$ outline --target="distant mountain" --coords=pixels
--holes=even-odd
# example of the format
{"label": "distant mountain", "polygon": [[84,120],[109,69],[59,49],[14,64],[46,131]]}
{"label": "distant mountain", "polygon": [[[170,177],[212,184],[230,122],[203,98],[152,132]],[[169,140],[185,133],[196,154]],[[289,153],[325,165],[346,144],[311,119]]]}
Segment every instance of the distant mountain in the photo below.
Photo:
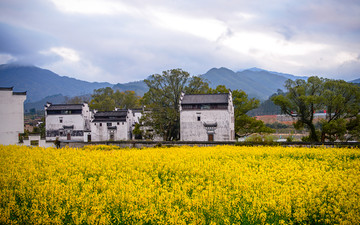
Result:
{"label": "distant mountain", "polygon": [[94,89],[113,86],[113,84],[108,83],[88,82],[79,80],[56,74],[49,70],[43,69],[33,66],[25,66],[9,64],[0,65],[0,86],[7,87],[13,86],[15,91],[27,91],[27,102],[33,102],[38,101],[48,96],[60,94],[67,96],[71,96],[82,95],[92,93]]}
{"label": "distant mountain", "polygon": [[350,81],[350,83],[360,83],[360,78]]}
{"label": "distant mountain", "polygon": [[[25,66],[6,64],[0,66],[0,87],[9,87],[13,86],[15,91],[27,91],[27,99],[25,108],[29,109],[33,108],[42,109],[44,104],[48,101],[56,103],[64,102],[65,96],[69,97],[92,94],[94,89],[109,87],[122,91],[131,90],[135,91],[137,95],[141,96],[149,90],[144,81],[138,81],[114,85],[110,83],[87,82],[59,75],[49,70],[43,69],[33,66]],[[215,88],[218,85],[224,85],[231,89],[240,89],[244,91],[251,97],[255,97],[261,100],[265,100],[279,89],[284,89],[283,84],[288,79],[295,79],[302,78],[306,79],[306,77],[297,77],[292,75],[268,71],[257,68],[253,68],[236,72],[223,67],[210,69],[207,73],[200,75],[209,82],[211,87]]]}
{"label": "distant mountain", "polygon": [[224,85],[231,89],[240,89],[244,91],[251,97],[257,98],[261,100],[265,100],[279,89],[284,89],[284,82],[293,75],[285,76],[264,70],[260,69],[254,68],[246,70],[235,72],[226,68],[214,68],[210,70],[201,76],[210,82],[210,86],[214,88],[218,85]]}
{"label": "distant mountain", "polygon": [[44,104],[45,106],[46,102],[50,102],[54,104],[58,104],[65,103],[66,97],[61,94],[56,94],[58,95],[49,96],[42,99],[38,101],[34,102],[25,102],[24,107],[25,112],[27,112],[31,109],[42,110],[44,110]]}
{"label": "distant mountain", "polygon": [[[299,79],[304,79],[304,80],[308,78],[307,76],[296,76],[291,74],[275,72],[276,71],[270,71],[255,67],[248,69],[245,70],[255,71],[253,72],[259,72],[263,71],[271,73],[277,75],[282,76],[288,79],[294,80]],[[237,71],[240,72],[242,71]],[[244,69],[243,71],[245,71]]]}
{"label": "distant mountain", "polygon": [[123,84],[119,83],[113,86],[113,89],[118,90],[122,92],[129,90],[135,91],[135,93],[139,96],[143,96],[148,90],[148,88],[144,81],[137,81],[133,82],[125,83]]}

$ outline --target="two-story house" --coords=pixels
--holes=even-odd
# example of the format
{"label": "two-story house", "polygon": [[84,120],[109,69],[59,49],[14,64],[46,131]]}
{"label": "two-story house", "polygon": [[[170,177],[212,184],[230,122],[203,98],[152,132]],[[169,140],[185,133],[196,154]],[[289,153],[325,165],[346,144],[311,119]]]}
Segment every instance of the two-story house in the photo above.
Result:
{"label": "two-story house", "polygon": [[55,104],[48,103],[45,106],[46,139],[48,141],[53,141],[57,139],[62,140],[87,141],[88,135],[90,132],[90,128],[91,112],[87,103],[79,104]]}
{"label": "two-story house", "polygon": [[125,140],[132,140],[132,132],[133,114],[131,110],[121,110],[119,109],[115,111],[97,112],[94,114],[94,118],[91,122],[91,141],[106,141],[110,140],[114,141]]}
{"label": "two-story house", "polygon": [[234,121],[234,110],[232,98],[232,94],[229,90],[229,93],[221,94],[195,94],[189,95],[182,93],[180,100],[180,141],[231,141],[235,140]]}

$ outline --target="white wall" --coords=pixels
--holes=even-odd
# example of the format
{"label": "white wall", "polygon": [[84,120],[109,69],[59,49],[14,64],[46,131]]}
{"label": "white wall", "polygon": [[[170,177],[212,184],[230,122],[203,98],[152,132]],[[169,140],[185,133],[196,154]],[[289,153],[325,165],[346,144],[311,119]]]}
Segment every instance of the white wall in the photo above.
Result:
{"label": "white wall", "polygon": [[31,143],[33,141],[38,141],[38,145],[36,146],[42,147],[46,147],[44,148],[51,147],[56,147],[54,143],[55,142],[47,142],[46,140],[42,139],[41,139],[40,135],[29,135],[29,139],[28,140],[24,140],[22,145],[28,146],[32,146]]}
{"label": "white wall", "polygon": [[19,142],[18,138],[19,134],[24,132],[24,102],[26,99],[26,95],[13,95],[13,92],[10,90],[0,90],[0,144],[6,145],[15,144]]}
{"label": "white wall", "polygon": [[[88,104],[84,104],[82,108],[82,114],[67,114],[51,115],[47,115],[46,113],[46,131],[62,130],[65,134],[62,136],[58,136],[59,140],[67,140],[66,132],[70,132],[72,131],[63,130],[64,125],[65,126],[74,126],[73,129],[75,131],[86,131],[90,129],[90,126],[91,112],[89,109]],[[71,140],[78,141],[84,141],[85,139],[84,135],[80,136],[71,136]],[[46,136],[46,140],[48,141],[52,141],[56,140],[57,137],[50,137]],[[62,121],[62,123],[60,123],[60,118]]]}
{"label": "white wall", "polygon": [[[232,114],[226,110],[201,110],[197,111],[193,110],[185,110],[180,112],[180,140],[185,141],[208,141],[208,134],[203,124],[206,123],[218,123],[214,133],[214,141],[225,141],[234,140],[233,133],[234,127],[234,123],[232,123]],[[198,121],[198,116],[200,116],[200,121]]]}
{"label": "white wall", "polygon": [[[47,115],[46,118],[46,131],[56,130],[63,129],[63,126],[74,126],[73,130],[79,130],[84,131],[85,121],[82,115],[80,114],[70,114],[68,115]],[[71,140],[83,141],[85,137],[81,136],[71,136]],[[51,141],[49,140],[53,141],[56,140],[56,137],[46,137],[46,140]],[[65,136],[59,136],[59,140],[67,140],[66,134]],[[62,118],[62,123],[60,123],[60,118]]]}
{"label": "white wall", "polygon": [[111,126],[116,126],[117,130],[109,130],[107,126],[107,122],[92,122],[90,123],[91,131],[91,141],[106,141],[110,140],[110,132],[114,132],[114,141],[125,140],[129,140],[129,126],[127,122],[111,122]]}

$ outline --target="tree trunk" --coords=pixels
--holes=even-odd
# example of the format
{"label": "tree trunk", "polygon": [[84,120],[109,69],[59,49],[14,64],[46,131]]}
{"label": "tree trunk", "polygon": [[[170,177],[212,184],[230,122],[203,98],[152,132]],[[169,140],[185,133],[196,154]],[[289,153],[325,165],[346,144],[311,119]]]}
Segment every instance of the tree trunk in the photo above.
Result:
{"label": "tree trunk", "polygon": [[311,141],[314,142],[318,142],[318,136],[317,138],[316,130],[314,124],[310,123],[311,124],[308,124],[309,129],[310,127],[310,134],[309,136]]}

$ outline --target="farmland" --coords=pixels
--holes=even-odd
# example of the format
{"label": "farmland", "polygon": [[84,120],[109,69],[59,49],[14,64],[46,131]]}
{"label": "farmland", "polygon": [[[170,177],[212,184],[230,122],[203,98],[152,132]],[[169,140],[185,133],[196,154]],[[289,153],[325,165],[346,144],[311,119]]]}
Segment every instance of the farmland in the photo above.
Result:
{"label": "farmland", "polygon": [[212,147],[183,147],[132,149],[123,149],[113,146],[87,146],[81,149],[67,148],[62,149],[12,146],[0,146],[0,224],[24,223],[42,224],[46,223],[57,224],[69,223],[74,224],[192,224],[354,224],[358,224],[360,220],[360,149],[334,148],[251,147],[222,146]]}

